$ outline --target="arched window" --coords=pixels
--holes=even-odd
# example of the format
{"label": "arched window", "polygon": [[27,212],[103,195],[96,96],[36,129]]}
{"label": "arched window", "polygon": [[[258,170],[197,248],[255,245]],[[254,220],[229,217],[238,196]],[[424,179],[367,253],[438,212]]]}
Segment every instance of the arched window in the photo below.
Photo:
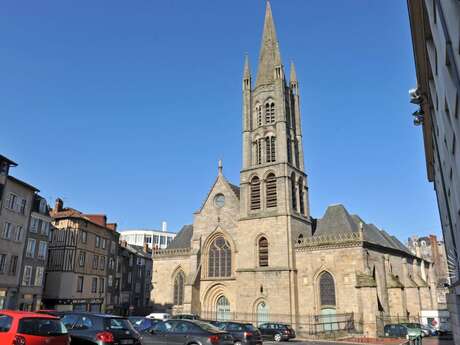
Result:
{"label": "arched window", "polygon": [[252,178],[250,185],[250,209],[253,210],[257,210],[261,208],[261,204],[260,183],[260,179],[256,176]]}
{"label": "arched window", "polygon": [[275,162],[276,158],[276,138],[273,136],[269,136],[265,138],[266,154],[266,162]]}
{"label": "arched window", "polygon": [[231,320],[231,315],[230,304],[228,300],[225,296],[220,296],[217,301],[216,306],[216,316],[217,321],[227,321]]}
{"label": "arched window", "polygon": [[265,106],[265,122],[266,124],[270,124],[275,122],[275,105],[272,101],[271,103],[266,103]]}
{"label": "arched window", "polygon": [[299,178],[299,183],[298,181],[299,187],[298,185],[299,195],[299,211],[301,214],[305,214],[304,196],[304,192],[303,179],[301,178]]}
{"label": "arched window", "polygon": [[267,304],[265,303],[267,302],[260,302],[257,306],[257,325],[260,326],[260,325],[268,322],[269,320],[269,309]]}
{"label": "arched window", "polygon": [[290,137],[288,135],[287,140],[287,150],[288,162],[291,163],[292,161],[292,147],[291,149],[292,142]]}
{"label": "arched window", "polygon": [[271,173],[267,176],[266,181],[266,207],[269,208],[277,207],[277,181],[276,176],[272,173]]}
{"label": "arched window", "polygon": [[257,122],[256,120],[257,126],[262,126],[262,107],[261,105],[257,105],[256,108],[256,114]]}
{"label": "arched window", "polygon": [[185,278],[184,273],[181,271],[176,274],[174,281],[174,287],[173,304],[176,305],[182,305],[184,300],[184,288]]}
{"label": "arched window", "polygon": [[263,139],[261,138],[256,140],[256,164],[262,164],[262,151]]}
{"label": "arched window", "polygon": [[327,272],[323,272],[325,273],[322,273],[319,280],[320,298],[320,302],[321,306],[336,306],[335,286],[333,278],[331,274]]}
{"label": "arched window", "polygon": [[231,248],[228,242],[223,236],[219,236],[211,243],[208,256],[208,277],[227,277],[231,276]]}
{"label": "arched window", "polygon": [[291,175],[291,192],[292,206],[293,210],[297,211],[297,199],[296,188],[295,179],[295,175],[293,172]]}
{"label": "arched window", "polygon": [[259,265],[260,267],[264,267],[268,266],[268,241],[265,237],[261,237],[258,242],[259,258]]}

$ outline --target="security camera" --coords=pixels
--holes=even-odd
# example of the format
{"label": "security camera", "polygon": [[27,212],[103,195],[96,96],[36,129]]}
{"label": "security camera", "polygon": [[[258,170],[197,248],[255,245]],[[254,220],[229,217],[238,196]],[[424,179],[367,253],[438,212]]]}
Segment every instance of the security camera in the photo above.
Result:
{"label": "security camera", "polygon": [[418,88],[413,88],[415,89],[410,89],[409,92],[410,98],[410,102],[414,104],[421,104],[423,100]]}

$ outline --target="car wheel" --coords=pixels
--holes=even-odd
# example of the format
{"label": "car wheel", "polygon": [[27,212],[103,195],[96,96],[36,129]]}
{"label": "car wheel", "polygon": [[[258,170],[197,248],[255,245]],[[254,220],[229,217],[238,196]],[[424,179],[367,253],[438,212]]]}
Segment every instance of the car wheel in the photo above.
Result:
{"label": "car wheel", "polygon": [[243,344],[239,341],[235,341],[234,344],[235,345],[241,345]]}
{"label": "car wheel", "polygon": [[276,342],[280,342],[282,339],[282,338],[281,334],[278,333],[274,335],[274,339]]}

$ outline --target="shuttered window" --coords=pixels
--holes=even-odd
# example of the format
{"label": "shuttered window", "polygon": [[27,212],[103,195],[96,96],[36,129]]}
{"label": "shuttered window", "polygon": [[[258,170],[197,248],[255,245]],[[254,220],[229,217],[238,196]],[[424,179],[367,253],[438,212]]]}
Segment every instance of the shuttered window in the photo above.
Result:
{"label": "shuttered window", "polygon": [[268,241],[265,237],[261,237],[259,240],[258,244],[259,250],[259,265],[260,267],[264,267],[268,266]]}
{"label": "shuttered window", "polygon": [[260,179],[256,176],[252,178],[250,185],[250,209],[253,210],[257,210],[261,208],[261,202],[260,183]]}
{"label": "shuttered window", "polygon": [[266,204],[267,208],[270,208],[277,207],[277,182],[276,177],[274,174],[270,174],[267,176],[266,183]]}
{"label": "shuttered window", "polygon": [[297,198],[295,181],[295,177],[294,173],[292,173],[291,178],[291,192],[292,206],[293,210],[297,210]]}
{"label": "shuttered window", "polygon": [[303,180],[301,177],[299,180],[299,204],[300,208],[299,211],[301,214],[305,214],[304,196],[304,191]]}
{"label": "shuttered window", "polygon": [[276,139],[274,136],[270,136],[265,138],[266,158],[266,162],[275,162],[276,156]]}

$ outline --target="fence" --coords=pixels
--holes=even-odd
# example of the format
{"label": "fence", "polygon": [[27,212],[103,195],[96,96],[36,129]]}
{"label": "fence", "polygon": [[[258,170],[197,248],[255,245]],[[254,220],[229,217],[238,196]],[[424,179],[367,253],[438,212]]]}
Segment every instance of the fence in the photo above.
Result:
{"label": "fence", "polygon": [[388,315],[382,314],[376,316],[376,327],[377,335],[381,337],[385,336],[384,331],[385,324],[386,325],[390,324],[413,323],[422,323],[419,321],[421,321],[419,316],[414,316],[392,315]]}
{"label": "fence", "polygon": [[298,336],[303,337],[330,337],[334,338],[345,334],[360,333],[362,328],[360,327],[361,323],[359,320],[355,320],[354,313],[313,315],[300,315],[297,317],[287,314],[255,313],[242,313],[229,311],[224,313],[216,311],[204,311],[200,313],[200,317],[205,320],[215,320],[220,321],[231,320],[251,323],[257,326],[267,322],[274,323],[281,323],[290,324],[295,329]]}

